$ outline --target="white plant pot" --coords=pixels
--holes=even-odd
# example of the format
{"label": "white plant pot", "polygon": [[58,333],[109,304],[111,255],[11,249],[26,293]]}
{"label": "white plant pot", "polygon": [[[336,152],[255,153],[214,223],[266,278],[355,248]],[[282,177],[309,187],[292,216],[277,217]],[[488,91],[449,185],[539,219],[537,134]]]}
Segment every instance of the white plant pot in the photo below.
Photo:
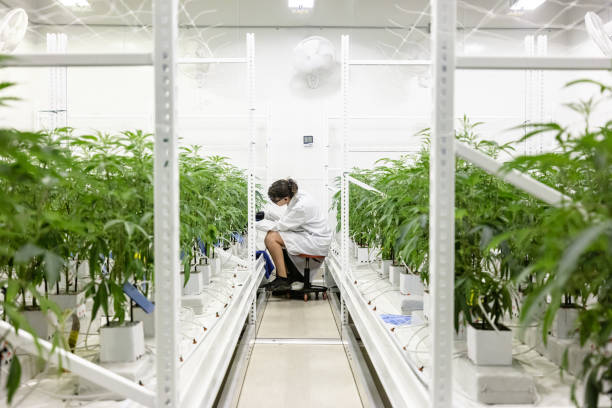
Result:
{"label": "white plant pot", "polygon": [[424,290],[423,297],[423,311],[424,317],[426,320],[430,320],[431,312],[431,296],[429,292],[425,291]]}
{"label": "white plant pot", "polygon": [[409,295],[410,293],[410,277],[411,275],[407,273],[400,273],[399,276],[399,289],[401,294],[405,295]]}
{"label": "white plant pot", "polygon": [[400,273],[405,270],[405,268],[401,266],[395,266],[391,265],[389,269],[389,280],[392,286],[394,287],[398,287],[400,283],[399,281],[400,279]]}
{"label": "white plant pot", "polygon": [[420,279],[420,276],[412,274],[406,273],[400,273],[400,293],[407,295],[415,295],[422,296],[424,291],[424,286]]}
{"label": "white plant pot", "polygon": [[557,312],[553,322],[552,329],[552,335],[559,339],[568,339],[574,337],[576,334],[576,322],[580,309],[576,308],[560,308]]}
{"label": "white plant pot", "polygon": [[61,311],[70,310],[76,313],[77,317],[80,319],[84,317],[86,313],[86,307],[85,303],[86,299],[84,290],[80,292],[64,294],[49,294],[48,299],[56,303]]}
{"label": "white plant pot", "polygon": [[367,247],[358,247],[357,252],[357,262],[360,263],[365,263],[369,262],[369,253],[370,249]]}
{"label": "white plant pot", "polygon": [[411,293],[417,295],[422,296],[424,292],[425,288],[425,287],[420,275],[412,275],[413,277],[411,281]]}
{"label": "white plant pot", "polygon": [[44,313],[40,310],[24,310],[20,312],[22,314],[39,338],[46,340],[50,340],[55,332],[55,328],[58,324],[56,315],[51,312]]}
{"label": "white plant pot", "polygon": [[381,277],[383,277],[384,278],[389,276],[389,269],[392,263],[392,260],[384,260],[382,261],[381,272]]}
{"label": "white plant pot", "polygon": [[358,257],[358,252],[359,246],[355,243],[353,241],[352,245],[353,253],[353,257],[356,258]]}
{"label": "white plant pot", "polygon": [[484,366],[507,366],[512,364],[512,346],[513,336],[511,330],[500,330],[499,332],[494,330],[482,330],[474,328],[471,324],[467,326],[467,349],[469,359],[477,365]]}
{"label": "white plant pot", "polygon": [[182,296],[187,296],[200,295],[202,292],[204,287],[203,274],[196,271],[191,271],[187,282],[185,285],[185,274],[180,273],[181,280]]}
{"label": "white plant pot", "polygon": [[137,322],[126,322],[122,325],[118,325],[105,326],[100,329],[100,363],[132,362],[137,360],[144,355],[145,348],[143,323],[139,321]]}
{"label": "white plant pot", "polygon": [[216,257],[212,259],[211,260],[212,274],[215,275],[216,275],[222,272],[221,259]]}
{"label": "white plant pot", "polygon": [[137,306],[134,306],[133,313],[133,321],[139,321],[143,323],[143,327],[144,335],[147,338],[154,337],[155,333],[155,318],[154,311],[150,313],[146,313],[143,309]]}
{"label": "white plant pot", "polygon": [[197,273],[201,274],[202,278],[201,277],[203,287],[204,287],[208,286],[211,282],[212,278],[212,265],[208,264],[204,265],[196,265],[195,267],[196,273]]}

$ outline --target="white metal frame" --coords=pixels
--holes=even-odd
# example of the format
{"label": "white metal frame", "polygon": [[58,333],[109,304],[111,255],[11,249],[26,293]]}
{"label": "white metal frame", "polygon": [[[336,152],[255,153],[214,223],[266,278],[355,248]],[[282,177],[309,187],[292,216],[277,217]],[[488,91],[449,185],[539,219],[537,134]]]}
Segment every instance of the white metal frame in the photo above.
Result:
{"label": "white metal frame", "polygon": [[157,406],[173,407],[178,406],[179,400],[178,384],[179,354],[179,323],[177,318],[180,310],[180,287],[177,261],[179,257],[179,173],[176,128],[176,58],[178,31],[178,0],[155,0],[154,31],[155,52],[154,56],[155,84],[155,131],[154,174],[154,236],[155,270],[155,287],[159,289],[155,291],[156,308],[155,319]]}
{"label": "white metal frame", "polygon": [[429,273],[431,278],[430,287],[433,299],[430,329],[432,337],[432,378],[429,387],[430,405],[436,408],[450,407],[452,403],[452,363],[453,341],[454,279],[454,219],[455,169],[454,142],[455,137],[454,122],[454,86],[455,64],[456,0],[433,0],[432,5],[432,18],[433,102],[434,110],[431,141],[430,176],[430,194]]}
{"label": "white metal frame", "polygon": [[[256,274],[254,227],[255,193],[254,173],[255,115],[254,81],[255,77],[254,34],[247,34],[247,58],[195,58],[178,60],[176,56],[178,32],[178,0],[154,0],[154,53],[110,54],[29,54],[14,56],[2,65],[13,67],[78,67],[101,66],[153,66],[155,73],[155,105],[154,226],[156,287],[164,289],[156,291],[156,336],[156,393],[152,392],[90,362],[60,350],[54,355],[46,356],[53,361],[63,357],[70,362],[72,371],[128,398],[148,406],[182,407],[179,390],[178,315],[180,302],[177,262],[179,255],[179,200],[178,159],[176,131],[176,64],[245,63],[247,68],[249,133],[248,206],[249,257],[248,262],[250,285],[254,287],[249,297],[251,301],[245,310],[237,310],[231,321],[223,323],[224,327],[232,323],[232,329],[217,330],[216,342],[235,346],[239,334],[236,330],[237,325],[242,326],[236,318],[246,317],[251,308],[252,296],[256,291],[258,282]],[[28,333],[20,331],[13,335],[21,347],[36,349],[33,340]],[[195,387],[199,392],[210,400],[212,393],[218,390],[220,383],[211,380],[207,387]],[[0,332],[12,331],[10,325],[0,322]],[[44,348],[49,344],[40,341]]]}
{"label": "white metal frame", "polygon": [[[341,50],[343,151],[341,195],[342,199],[341,218],[341,258],[338,266],[352,280],[348,255],[349,235],[348,186],[350,182],[347,156],[350,151],[348,123],[350,117],[348,111],[350,66],[421,65],[433,65],[434,85],[432,144],[430,168],[430,275],[432,279],[433,300],[432,347],[432,381],[429,387],[430,406],[448,408],[452,406],[453,383],[452,378],[452,362],[454,291],[454,175],[455,148],[457,155],[551,205],[559,206],[570,198],[524,174],[514,170],[504,171],[501,164],[480,152],[454,140],[454,73],[455,69],[510,70],[612,70],[612,58],[530,57],[455,57],[456,0],[434,0],[432,7],[433,24],[432,39],[433,56],[431,61],[421,60],[349,60],[349,36],[343,36]],[[368,310],[360,311],[355,303],[350,302],[351,281],[344,278],[346,285],[339,285],[344,297],[343,308],[347,307],[354,319],[366,319],[362,314],[370,314]],[[376,369],[399,374],[400,367],[396,367],[394,362],[380,359],[378,364],[374,361]],[[381,332],[375,333],[369,331],[378,329],[373,325],[357,325],[362,337],[380,337]],[[383,382],[388,394],[402,398],[397,386],[405,388],[406,383],[395,385]],[[370,353],[380,346],[364,341]],[[408,406],[408,400],[395,400],[394,405]],[[337,277],[337,282],[344,277]]]}

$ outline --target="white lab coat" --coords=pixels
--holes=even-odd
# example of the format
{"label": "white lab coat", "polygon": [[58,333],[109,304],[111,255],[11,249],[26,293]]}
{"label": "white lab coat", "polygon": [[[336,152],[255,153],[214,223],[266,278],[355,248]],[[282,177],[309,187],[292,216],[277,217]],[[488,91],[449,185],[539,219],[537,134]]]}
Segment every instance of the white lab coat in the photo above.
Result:
{"label": "white lab coat", "polygon": [[[323,214],[315,200],[308,193],[298,192],[291,200],[286,211],[281,217],[269,212],[265,212],[265,218],[271,221],[275,221],[275,225],[271,229],[279,232],[285,244],[286,249],[299,270],[303,272],[305,260],[297,255],[304,254],[322,256],[327,256],[332,239],[332,233],[328,225],[327,217]],[[316,270],[322,265],[318,262],[310,260],[311,278]]]}

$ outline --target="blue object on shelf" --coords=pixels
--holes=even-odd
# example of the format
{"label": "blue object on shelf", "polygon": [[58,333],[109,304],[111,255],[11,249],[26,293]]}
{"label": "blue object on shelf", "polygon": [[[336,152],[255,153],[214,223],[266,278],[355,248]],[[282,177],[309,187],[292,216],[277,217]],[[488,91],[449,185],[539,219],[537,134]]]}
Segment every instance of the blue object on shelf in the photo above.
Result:
{"label": "blue object on shelf", "polygon": [[242,235],[236,232],[232,233],[232,236],[236,241],[237,242],[241,244],[244,243],[244,239]]}
{"label": "blue object on shelf", "polygon": [[389,324],[396,326],[400,326],[411,325],[412,321],[412,316],[403,315],[387,314],[384,314],[380,315],[381,319],[386,323]]}
{"label": "blue object on shelf", "polygon": [[256,251],[256,259],[258,259],[263,253],[265,264],[265,275],[266,279],[268,279],[275,268],[275,267],[270,257],[266,251],[264,250],[258,250],[260,251]]}
{"label": "blue object on shelf", "polygon": [[123,286],[123,290],[125,294],[139,306],[148,314],[152,313],[154,309],[154,304],[150,301],[132,284],[126,281]]}
{"label": "blue object on shelf", "polygon": [[199,238],[201,237],[197,237],[197,243],[200,250],[202,254],[203,254],[207,255],[206,248],[206,244]]}

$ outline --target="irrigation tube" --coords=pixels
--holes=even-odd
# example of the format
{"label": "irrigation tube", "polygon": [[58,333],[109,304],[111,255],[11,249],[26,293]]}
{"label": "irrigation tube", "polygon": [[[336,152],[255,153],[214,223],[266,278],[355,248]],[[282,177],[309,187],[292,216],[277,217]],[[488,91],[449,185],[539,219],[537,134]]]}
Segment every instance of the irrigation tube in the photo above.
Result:
{"label": "irrigation tube", "polygon": [[[98,365],[60,348],[53,349],[53,345],[47,341],[39,339],[38,344],[43,353],[42,357],[51,363],[57,365],[62,364],[73,373],[122,396],[149,407],[154,407],[156,398],[154,392],[111,371],[104,369]],[[32,335],[21,329],[16,332],[14,327],[5,321],[0,321],[0,331],[9,343],[37,356],[39,351]]]}

